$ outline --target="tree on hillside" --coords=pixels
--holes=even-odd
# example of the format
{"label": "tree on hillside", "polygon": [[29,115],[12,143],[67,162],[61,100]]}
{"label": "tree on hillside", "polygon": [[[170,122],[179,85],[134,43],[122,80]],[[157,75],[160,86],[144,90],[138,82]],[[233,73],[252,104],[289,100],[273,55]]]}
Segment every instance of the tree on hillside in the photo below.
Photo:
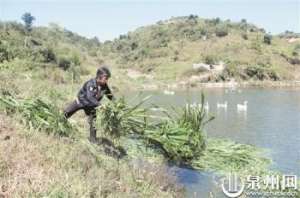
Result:
{"label": "tree on hillside", "polygon": [[198,16],[196,15],[190,14],[188,17],[189,20],[193,20],[198,18]]}
{"label": "tree on hillside", "polygon": [[242,30],[247,31],[248,29],[248,24],[246,19],[242,19],[239,25],[239,26]]}
{"label": "tree on hillside", "polygon": [[214,25],[216,25],[220,23],[221,21],[221,20],[218,16],[217,18],[211,19],[211,23]]}
{"label": "tree on hillside", "polygon": [[195,15],[192,14],[188,16],[188,20],[194,24],[198,23],[197,22],[198,17],[199,16]]}
{"label": "tree on hillside", "polygon": [[22,17],[23,22],[24,20],[26,30],[29,32],[32,30],[32,26],[33,22],[35,19],[35,17],[30,14],[32,13],[27,12],[23,14]]}
{"label": "tree on hillside", "polygon": [[245,19],[241,19],[241,23],[247,24],[247,20]]}

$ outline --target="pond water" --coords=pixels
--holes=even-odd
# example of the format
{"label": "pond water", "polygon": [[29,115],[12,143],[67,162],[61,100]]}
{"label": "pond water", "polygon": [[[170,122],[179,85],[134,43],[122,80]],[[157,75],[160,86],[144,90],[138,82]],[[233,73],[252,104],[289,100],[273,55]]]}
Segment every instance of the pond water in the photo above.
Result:
{"label": "pond water", "polygon": [[[209,112],[217,117],[206,126],[207,137],[227,138],[242,143],[255,145],[255,146],[268,149],[270,151],[269,155],[273,161],[271,168],[280,171],[285,174],[295,174],[300,176],[300,89],[290,88],[248,88],[237,90],[217,89],[206,89],[202,90],[205,94],[206,100],[209,104]],[[178,168],[177,172],[179,179],[185,186],[188,191],[189,197],[209,197],[209,192],[213,192],[220,195],[216,197],[222,197],[219,190],[216,190],[216,179],[213,174],[186,169]],[[152,95],[150,102],[163,107],[168,107],[171,105],[180,106],[185,105],[187,100],[194,102],[200,102],[201,94],[201,90],[187,90],[185,91],[175,91],[175,95],[164,95],[162,91],[148,92],[143,92],[141,97],[148,95]],[[237,111],[237,104],[241,104],[245,101],[249,101],[247,111]],[[228,103],[227,109],[221,108],[217,108],[217,103],[224,103],[226,100]]]}

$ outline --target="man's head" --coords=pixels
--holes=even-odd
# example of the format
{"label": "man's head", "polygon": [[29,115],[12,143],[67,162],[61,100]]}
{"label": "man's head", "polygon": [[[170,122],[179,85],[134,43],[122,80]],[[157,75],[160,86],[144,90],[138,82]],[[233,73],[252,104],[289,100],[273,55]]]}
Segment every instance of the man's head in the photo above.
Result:
{"label": "man's head", "polygon": [[100,67],[97,71],[96,78],[96,80],[98,85],[105,85],[110,77],[111,77],[111,73],[109,69],[105,66]]}

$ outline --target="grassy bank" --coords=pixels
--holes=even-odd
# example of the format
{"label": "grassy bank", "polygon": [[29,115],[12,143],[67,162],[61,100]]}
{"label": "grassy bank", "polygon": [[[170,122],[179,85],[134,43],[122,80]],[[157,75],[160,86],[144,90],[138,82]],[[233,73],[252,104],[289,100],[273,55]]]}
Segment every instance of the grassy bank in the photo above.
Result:
{"label": "grassy bank", "polygon": [[18,117],[9,118],[1,114],[0,121],[0,163],[1,167],[0,178],[1,190],[0,194],[9,197],[116,197],[179,197],[183,196],[182,190],[177,186],[175,176],[166,170],[162,164],[152,163],[144,160],[143,165],[139,165],[128,159],[118,160],[108,156],[104,152],[98,151],[97,147],[84,140],[66,138],[50,135],[33,129],[29,130],[23,126],[17,123]]}

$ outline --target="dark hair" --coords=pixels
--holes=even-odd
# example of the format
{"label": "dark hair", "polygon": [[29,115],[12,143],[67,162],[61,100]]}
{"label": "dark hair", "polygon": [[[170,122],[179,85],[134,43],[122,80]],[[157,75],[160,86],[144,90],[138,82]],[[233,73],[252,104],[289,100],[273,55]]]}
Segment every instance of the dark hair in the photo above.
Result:
{"label": "dark hair", "polygon": [[105,66],[103,66],[97,69],[96,77],[102,76],[103,75],[107,75],[108,79],[109,78],[111,77],[111,73],[109,69]]}

